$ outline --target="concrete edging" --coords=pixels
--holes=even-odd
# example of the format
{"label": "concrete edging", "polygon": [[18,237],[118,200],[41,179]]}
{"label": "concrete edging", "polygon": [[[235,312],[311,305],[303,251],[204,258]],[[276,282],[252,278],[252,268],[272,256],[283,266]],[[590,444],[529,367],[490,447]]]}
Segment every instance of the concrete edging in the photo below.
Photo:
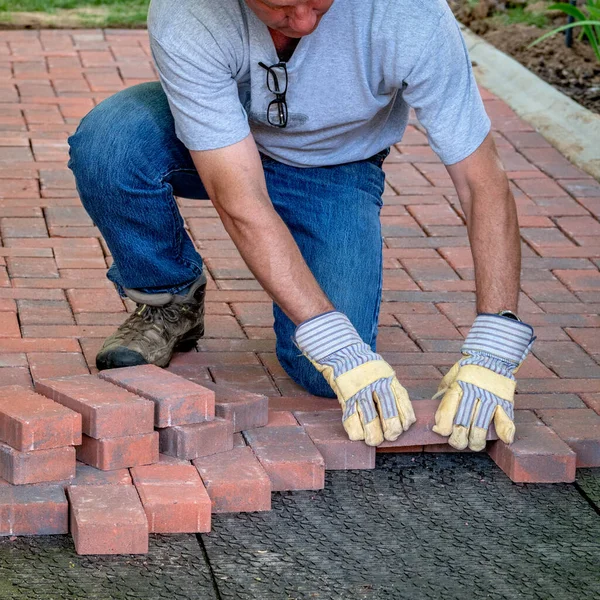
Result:
{"label": "concrete edging", "polygon": [[471,59],[475,63],[474,70],[477,82],[507,103],[521,118],[528,122],[555,147],[573,163],[600,181],[600,116],[583,107],[541,79],[519,63],[475,34],[462,24],[461,28]]}

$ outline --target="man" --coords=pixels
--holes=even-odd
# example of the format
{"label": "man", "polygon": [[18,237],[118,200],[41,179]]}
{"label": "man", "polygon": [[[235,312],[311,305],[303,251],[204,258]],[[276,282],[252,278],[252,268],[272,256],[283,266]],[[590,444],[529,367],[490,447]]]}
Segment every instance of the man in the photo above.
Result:
{"label": "man", "polygon": [[71,166],[85,207],[104,236],[115,260],[107,275],[139,308],[105,343],[96,360],[99,369],[149,363],[166,366],[175,348],[193,342],[203,335],[205,282],[202,260],[185,231],[173,195],[210,199],[247,265],[274,301],[277,358],[290,376],[312,394],[339,397],[349,438],[373,445],[396,438],[416,420],[408,395],[375,348],[382,281],[382,241],[379,217],[384,183],[382,164],[391,144],[401,140],[412,105],[454,182],[465,213],[475,265],[478,317],[464,344],[462,360],[442,379],[436,428],[454,447],[482,450],[492,417],[499,436],[509,444],[514,436],[513,414],[514,374],[532,343],[532,329],[516,318],[520,264],[520,246],[515,204],[499,162],[460,32],[445,0],[300,0],[153,0],[149,14],[149,40],[162,83],[135,86],[101,103],[83,121],[71,141]]}

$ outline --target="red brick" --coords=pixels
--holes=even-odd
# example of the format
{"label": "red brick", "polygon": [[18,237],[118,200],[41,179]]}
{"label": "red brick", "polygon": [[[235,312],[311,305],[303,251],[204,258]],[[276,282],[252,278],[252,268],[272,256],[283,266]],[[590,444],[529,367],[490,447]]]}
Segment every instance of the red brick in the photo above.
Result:
{"label": "red brick", "polygon": [[294,416],[291,411],[279,411],[269,410],[267,427],[290,426],[297,426],[298,422]]}
{"label": "red brick", "polygon": [[28,484],[52,481],[58,481],[75,477],[75,449],[71,446],[24,452],[19,451],[6,444],[0,443],[0,477],[13,484]]}
{"label": "red brick", "polygon": [[5,443],[20,451],[25,451],[49,449],[81,443],[81,417],[76,413],[28,389],[17,386],[0,387],[0,441]]}
{"label": "red brick", "polygon": [[18,386],[28,388],[32,388],[32,383],[30,373],[28,367],[4,367],[0,369],[0,388],[4,386]]}
{"label": "red brick", "polygon": [[[447,438],[439,435],[431,430],[435,424],[435,413],[440,403],[440,400],[427,400],[417,400],[413,402],[413,406],[416,418],[416,422],[412,425],[408,431],[403,432],[396,441],[385,441],[378,447],[385,448],[402,448],[406,446],[424,446],[440,444],[446,443]],[[487,440],[492,440],[497,438],[493,425],[488,432]]]}
{"label": "red brick", "polygon": [[543,422],[554,430],[560,437],[577,455],[577,467],[600,467],[600,416],[590,409],[573,409],[563,410],[543,409],[535,412]]}
{"label": "red brick", "polygon": [[240,432],[236,432],[233,436],[233,443],[234,449],[240,447],[246,447],[246,443],[242,433]]}
{"label": "red brick", "polygon": [[194,424],[169,427],[159,430],[160,438],[160,452],[169,455],[189,460],[231,450],[233,446],[233,431],[232,422],[224,419],[217,418],[210,421]]}
{"label": "red brick", "polygon": [[585,393],[580,395],[583,401],[589,408],[593,410],[600,416],[600,393]]}
{"label": "red brick", "polygon": [[53,258],[40,258],[18,257],[7,257],[8,274],[12,277],[30,277],[53,278],[58,278],[59,275],[56,264]]}
{"label": "red brick", "polygon": [[126,468],[108,471],[101,470],[77,461],[75,478],[70,483],[73,485],[132,485],[131,477],[128,469]]}
{"label": "red brick", "polygon": [[488,454],[513,482],[546,483],[574,482],[575,478],[576,458],[575,454],[552,429],[543,425],[527,423],[522,423],[517,426],[515,440],[510,446],[499,440],[488,445]]}
{"label": "red brick", "polygon": [[[46,238],[48,235],[45,222],[43,218],[13,218],[7,217],[0,220],[0,228],[3,238],[33,238],[37,237]],[[2,197],[2,187],[6,186],[8,180],[0,180],[0,197]]]}
{"label": "red brick", "polygon": [[273,384],[269,375],[263,366],[247,365],[241,365],[239,366],[221,366],[211,367],[210,371],[216,383],[222,385],[239,388],[252,393],[269,395],[278,393]]}
{"label": "red brick", "polygon": [[20,338],[21,334],[18,320],[16,314],[12,312],[0,312],[0,336],[4,338]]}
{"label": "red brick", "polygon": [[600,271],[592,270],[555,270],[554,273],[564,284],[572,290],[577,291],[600,291]]}
{"label": "red brick", "polygon": [[81,353],[28,353],[27,356],[29,362],[32,378],[36,380],[49,378],[64,377],[89,374],[89,370]]}
{"label": "red brick", "polygon": [[566,331],[573,340],[578,344],[587,352],[596,358],[600,358],[600,331],[596,328],[567,328]]}
{"label": "red brick", "polygon": [[63,405],[81,414],[83,433],[94,438],[109,438],[148,433],[153,431],[154,423],[154,404],[95,376],[89,375],[78,376],[36,381],[36,390]]}
{"label": "red brick", "polygon": [[147,466],[140,466],[131,469],[132,478],[141,500],[147,519],[150,533],[194,533],[209,532],[211,527],[211,501],[195,467],[191,465],[156,464]]}
{"label": "red brick", "polygon": [[215,416],[215,395],[213,391],[196,384],[154,365],[144,365],[133,367],[107,370],[100,373],[99,377],[153,402],[155,407],[155,426],[161,428],[180,425],[199,423]]}
{"label": "red brick", "polygon": [[215,415],[220,418],[231,421],[233,425],[233,431],[237,432],[266,425],[268,421],[269,400],[266,396],[254,393],[220,384],[215,384],[211,382],[206,382],[202,385],[215,392]]}
{"label": "red brick", "polygon": [[337,399],[314,396],[305,394],[297,396],[273,396],[268,399],[269,409],[279,411],[300,411],[305,412],[329,410],[339,411],[340,405]]}
{"label": "red brick", "polygon": [[26,339],[6,338],[0,338],[0,353],[5,352],[9,353],[14,352],[76,352],[80,351],[80,347],[76,339],[46,338],[30,338]]}
{"label": "red brick", "polygon": [[440,258],[436,259],[401,259],[402,264],[406,269],[410,275],[415,281],[450,280],[457,280],[458,276],[445,260]]}
{"label": "red brick", "polygon": [[452,450],[451,446],[446,445],[442,445],[438,444],[425,447],[419,445],[417,446],[408,446],[400,448],[394,448],[380,447],[382,446],[376,448],[376,453],[422,453],[426,447],[428,452],[440,451],[439,448],[443,446],[445,450],[449,448],[451,452]]}
{"label": "red brick", "polygon": [[534,302],[578,302],[577,297],[570,292],[562,283],[556,280],[552,281],[527,281],[523,280],[522,285],[523,290]]}
{"label": "red brick", "polygon": [[70,308],[67,302],[63,301],[57,301],[17,300],[20,324],[23,325],[35,325],[42,324],[65,325],[70,325],[74,324],[73,316]]}
{"label": "red brick", "polygon": [[271,480],[272,491],[301,490],[315,490],[324,488],[324,460],[314,444],[302,427],[284,426],[280,427],[265,427],[244,432],[244,436]]}
{"label": "red brick", "polygon": [[404,329],[413,337],[421,339],[452,339],[463,340],[462,336],[449,319],[443,315],[427,315],[414,314],[410,315],[399,315],[398,317]]}
{"label": "red brick", "polygon": [[367,446],[363,441],[350,441],[342,423],[342,410],[336,411],[294,412],[294,414],[324,458],[326,470],[371,469],[375,467],[376,448]]}
{"label": "red brick", "polygon": [[271,483],[267,474],[250,448],[246,447],[239,447],[229,451],[206,458],[200,458],[193,461],[205,485],[212,502],[212,512],[217,513],[266,511],[271,509]]}
{"label": "red brick", "polygon": [[68,516],[69,512],[68,504],[64,489],[60,486],[46,485],[8,486],[0,486],[0,536],[45,535],[56,535],[67,534],[69,530]]}
{"label": "red brick", "polygon": [[157,463],[159,451],[159,437],[157,432],[152,432],[137,435],[99,439],[83,435],[82,444],[76,448],[77,452],[77,460],[102,470],[113,470]]}
{"label": "red brick", "polygon": [[518,393],[515,397],[515,408],[519,410],[556,409],[586,408],[582,401],[576,394],[562,394],[558,393],[552,394],[522,394]]}
{"label": "red brick", "polygon": [[170,464],[181,465],[183,464],[187,465],[191,464],[191,461],[174,457],[159,453],[159,463]]}
{"label": "red brick", "polygon": [[116,290],[111,288],[106,289],[96,289],[92,290],[80,289],[66,289],[68,299],[75,314],[89,312],[125,312],[125,308]]}
{"label": "red brick", "polygon": [[553,370],[562,378],[573,378],[600,377],[600,366],[574,342],[548,342],[542,341],[535,344],[533,351],[536,357],[542,361],[545,365]]}
{"label": "red brick", "polygon": [[77,554],[140,554],[148,552],[148,525],[145,513],[135,487],[126,485],[84,485],[68,487],[68,495],[70,503],[70,527]]}

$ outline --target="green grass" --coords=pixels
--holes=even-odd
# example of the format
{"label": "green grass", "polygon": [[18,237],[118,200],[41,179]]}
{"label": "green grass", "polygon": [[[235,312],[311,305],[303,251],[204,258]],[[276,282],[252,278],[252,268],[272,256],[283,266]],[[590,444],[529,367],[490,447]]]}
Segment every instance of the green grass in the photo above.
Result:
{"label": "green grass", "polygon": [[535,26],[541,28],[548,26],[549,21],[546,15],[541,13],[534,13],[527,11],[526,12],[522,6],[510,8],[500,13],[496,13],[492,18],[504,25],[508,25],[518,23]]}
{"label": "green grass", "polygon": [[62,18],[67,26],[73,26],[74,22],[78,25],[84,27],[139,27],[145,25],[149,0],[0,0],[0,22],[9,23],[19,23],[24,16],[17,13],[37,13],[36,18],[47,19],[56,26],[60,26]]}

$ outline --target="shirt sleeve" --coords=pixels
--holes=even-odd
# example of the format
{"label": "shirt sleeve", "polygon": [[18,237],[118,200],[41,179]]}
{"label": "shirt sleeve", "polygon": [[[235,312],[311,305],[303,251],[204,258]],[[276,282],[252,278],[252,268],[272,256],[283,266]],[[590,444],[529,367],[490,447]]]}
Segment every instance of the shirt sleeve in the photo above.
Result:
{"label": "shirt sleeve", "polygon": [[188,149],[196,151],[216,149],[234,144],[244,139],[250,132],[247,116],[239,98],[238,88],[231,69],[217,44],[208,32],[204,31],[199,35],[194,37],[192,45],[188,39],[172,45],[167,39],[159,41],[150,33],[150,46],[155,63],[174,118],[176,135]]}
{"label": "shirt sleeve", "polygon": [[486,113],[472,70],[468,52],[457,22],[449,8],[442,13],[430,39],[425,45],[414,66],[405,78],[403,84],[403,98],[415,111],[417,117],[426,130],[429,142],[432,148],[446,165],[457,163],[472,154],[481,144],[490,130],[490,121]]}

